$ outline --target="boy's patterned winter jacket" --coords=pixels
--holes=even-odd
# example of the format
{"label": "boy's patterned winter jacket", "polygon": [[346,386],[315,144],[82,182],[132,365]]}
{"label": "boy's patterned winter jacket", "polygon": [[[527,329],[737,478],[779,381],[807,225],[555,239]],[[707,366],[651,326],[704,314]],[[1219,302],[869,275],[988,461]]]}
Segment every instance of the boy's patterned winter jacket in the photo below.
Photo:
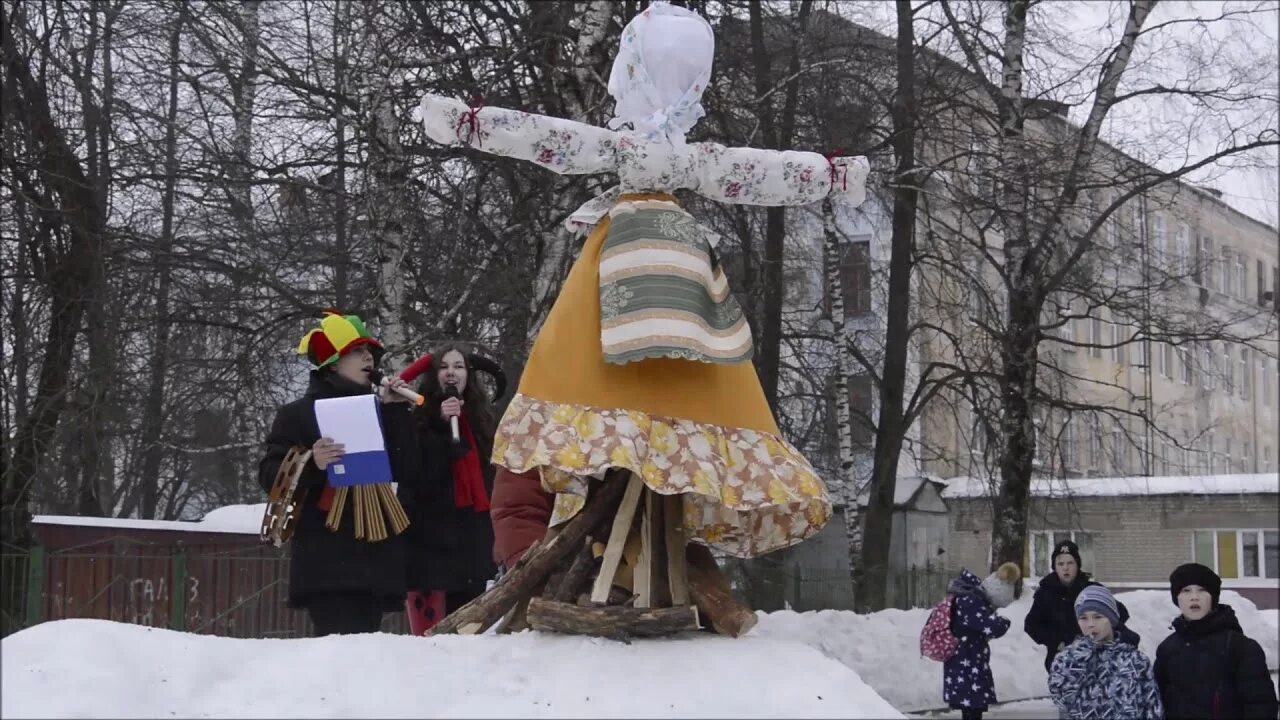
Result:
{"label": "boy's patterned winter jacket", "polygon": [[1149,659],[1135,646],[1114,640],[1098,643],[1088,636],[1080,636],[1056,655],[1052,665],[1049,681],[1050,693],[1063,718],[1074,720],[1108,719],[1121,720],[1161,720],[1163,713],[1162,703]]}

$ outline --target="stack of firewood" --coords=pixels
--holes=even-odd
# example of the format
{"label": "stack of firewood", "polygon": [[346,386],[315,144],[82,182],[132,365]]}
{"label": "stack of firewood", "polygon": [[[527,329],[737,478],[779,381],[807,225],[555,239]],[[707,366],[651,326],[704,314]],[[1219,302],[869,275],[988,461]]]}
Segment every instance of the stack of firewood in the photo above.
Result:
{"label": "stack of firewood", "polygon": [[683,530],[681,497],[657,495],[627,471],[614,470],[601,482],[593,482],[586,504],[574,518],[547,533],[493,588],[436,624],[430,634],[479,634],[501,620],[500,632],[529,629],[616,638],[659,636],[702,628],[704,620],[716,632],[737,638],[755,625],[756,615],[733,595],[728,582],[707,547],[689,543]]}

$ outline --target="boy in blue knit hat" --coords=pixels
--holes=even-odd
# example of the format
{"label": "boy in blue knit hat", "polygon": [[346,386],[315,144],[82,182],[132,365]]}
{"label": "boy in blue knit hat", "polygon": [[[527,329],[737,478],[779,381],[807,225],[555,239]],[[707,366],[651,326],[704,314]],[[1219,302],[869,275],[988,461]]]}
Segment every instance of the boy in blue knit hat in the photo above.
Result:
{"label": "boy in blue knit hat", "polygon": [[1164,713],[1149,659],[1133,645],[1116,641],[1121,624],[1118,605],[1111,591],[1102,585],[1091,585],[1080,591],[1075,603],[1077,619],[1082,635],[1055,656],[1050,673],[1049,690],[1062,718],[1080,719],[1089,718],[1146,719],[1159,720]]}

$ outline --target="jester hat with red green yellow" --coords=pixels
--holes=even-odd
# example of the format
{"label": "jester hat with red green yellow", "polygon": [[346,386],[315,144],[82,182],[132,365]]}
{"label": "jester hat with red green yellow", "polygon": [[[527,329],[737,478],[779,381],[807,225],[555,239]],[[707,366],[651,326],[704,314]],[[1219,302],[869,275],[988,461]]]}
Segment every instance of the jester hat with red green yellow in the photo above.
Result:
{"label": "jester hat with red green yellow", "polygon": [[373,353],[376,361],[382,356],[384,349],[378,340],[372,336],[359,316],[342,314],[336,309],[329,308],[324,310],[324,315],[319,327],[311,330],[303,337],[298,346],[298,354],[307,356],[308,360],[318,369],[323,368],[333,363],[356,347],[367,345]]}

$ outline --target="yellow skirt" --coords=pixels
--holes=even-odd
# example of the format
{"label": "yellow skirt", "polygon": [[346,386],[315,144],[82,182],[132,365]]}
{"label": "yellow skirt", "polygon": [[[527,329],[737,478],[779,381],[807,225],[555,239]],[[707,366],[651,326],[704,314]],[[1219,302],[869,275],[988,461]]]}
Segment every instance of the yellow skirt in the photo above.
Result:
{"label": "yellow skirt", "polygon": [[[588,238],[535,341],[518,388],[497,429],[492,461],[517,473],[539,467],[544,488],[557,494],[553,525],[572,517],[584,504],[588,479],[612,468],[627,468],[639,476],[655,493],[684,495],[684,523],[691,536],[738,557],[749,557],[796,544],[817,532],[831,516],[831,504],[825,486],[801,453],[781,437],[751,362],[724,364],[660,358],[620,364],[606,363],[602,350],[598,260],[610,223],[606,216]],[[618,200],[675,199],[665,194],[627,194]]]}

